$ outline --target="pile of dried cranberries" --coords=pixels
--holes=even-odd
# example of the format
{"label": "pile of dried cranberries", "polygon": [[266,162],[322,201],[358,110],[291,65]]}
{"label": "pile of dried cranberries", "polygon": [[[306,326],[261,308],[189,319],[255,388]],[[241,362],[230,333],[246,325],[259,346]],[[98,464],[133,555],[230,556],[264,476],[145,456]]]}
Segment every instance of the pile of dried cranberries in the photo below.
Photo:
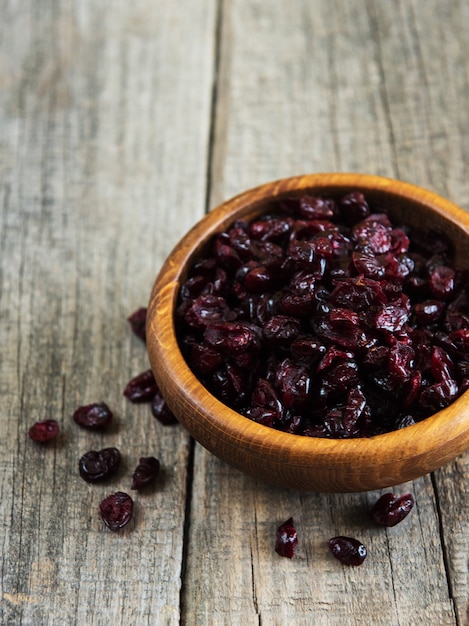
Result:
{"label": "pile of dried cranberries", "polygon": [[256,422],[294,434],[336,438],[367,437],[411,425],[447,406],[469,387],[469,301],[467,274],[453,268],[450,244],[443,235],[391,223],[388,215],[369,205],[363,194],[355,191],[337,199],[309,195],[281,200],[271,213],[249,222],[237,221],[226,231],[214,235],[208,255],[195,261],[181,289],[176,318],[181,349],[196,376],[221,401]]}
{"label": "pile of dried cranberries", "polygon": [[[177,420],[168,407],[159,390],[151,370],[147,370],[129,380],[122,394],[134,403],[151,403],[151,411],[154,417],[165,426],[176,424]],[[109,447],[101,450],[90,450],[81,456],[78,463],[79,476],[88,483],[95,483],[105,481],[113,476],[118,471],[121,460],[120,450],[114,447]],[[100,504],[99,511],[104,524],[112,531],[117,531],[127,525],[132,518],[134,503],[132,499],[127,493],[119,491],[107,496]],[[73,413],[73,421],[82,428],[91,431],[104,431],[110,427],[113,421],[113,412],[104,401],[79,406]],[[132,476],[131,490],[141,491],[156,481],[160,468],[160,461],[153,456],[141,457]],[[44,445],[58,436],[60,430],[58,422],[52,419],[46,419],[34,423],[29,430],[29,438]],[[146,343],[145,327],[147,311],[146,307],[140,307],[127,319],[134,334]]]}

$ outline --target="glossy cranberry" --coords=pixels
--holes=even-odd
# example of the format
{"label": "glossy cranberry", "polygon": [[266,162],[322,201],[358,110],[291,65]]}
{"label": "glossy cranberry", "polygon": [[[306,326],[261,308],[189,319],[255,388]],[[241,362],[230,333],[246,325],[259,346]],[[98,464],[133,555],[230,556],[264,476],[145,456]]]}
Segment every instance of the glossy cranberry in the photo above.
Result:
{"label": "glossy cranberry", "polygon": [[300,215],[309,220],[326,220],[332,218],[336,211],[335,203],[333,199],[329,198],[325,198],[318,196],[303,195],[300,199]]}
{"label": "glossy cranberry", "polygon": [[146,326],[147,308],[141,307],[132,313],[127,319],[129,323],[134,334],[138,337],[143,341],[146,342]]}
{"label": "glossy cranberry", "polygon": [[[355,190],[341,198],[327,198],[306,194],[281,200],[277,208],[249,223],[237,221],[226,232],[217,234],[207,248],[208,256],[197,261],[181,287],[176,319],[181,348],[196,377],[221,401],[254,421],[296,434],[334,438],[371,436],[412,425],[453,402],[469,386],[469,319],[468,274],[451,267],[451,247],[442,235],[392,224],[388,214],[373,211],[363,193]],[[158,412],[165,406],[162,398],[154,398]]]}
{"label": "glossy cranberry", "polygon": [[146,370],[129,381],[124,390],[123,395],[128,398],[131,402],[135,403],[150,402],[158,390],[158,389],[152,370]]}
{"label": "glossy cranberry", "polygon": [[291,517],[278,527],[276,537],[275,550],[280,556],[288,558],[293,558],[298,542],[297,532],[294,526],[293,518]]}
{"label": "glossy cranberry", "polygon": [[[197,329],[202,329],[213,322],[227,321],[235,319],[236,315],[229,307],[223,297],[208,294],[206,295],[201,295],[192,302],[187,310],[181,311],[185,321],[190,326]],[[185,301],[189,303],[191,301]]]}
{"label": "glossy cranberry", "polygon": [[194,370],[203,375],[208,374],[215,371],[222,366],[223,362],[222,355],[216,350],[212,348],[205,343],[195,343],[195,342],[190,345],[188,352],[189,363]]}
{"label": "glossy cranberry", "polygon": [[278,315],[273,317],[263,326],[263,338],[274,344],[287,344],[293,340],[299,335],[301,328],[300,322],[296,319],[288,316]]}
{"label": "glossy cranberry", "polygon": [[283,406],[278,396],[276,389],[271,383],[264,379],[259,379],[251,397],[251,401],[252,407],[260,407],[267,408],[272,412],[275,417],[280,418],[283,412]]}
{"label": "glossy cranberry", "polygon": [[434,300],[427,300],[423,302],[416,303],[414,307],[413,312],[417,321],[421,324],[425,325],[430,324],[438,320],[441,316],[444,310],[444,306],[443,302]]}
{"label": "glossy cranberry", "polygon": [[397,497],[392,493],[386,493],[379,498],[371,510],[371,516],[374,522],[379,525],[389,527],[393,527],[405,519],[412,509],[414,505],[414,498],[410,493],[399,497]]}
{"label": "glossy cranberry", "polygon": [[158,389],[151,401],[151,411],[153,416],[162,424],[166,426],[174,425],[178,423],[176,418],[172,412],[161,394]]}
{"label": "glossy cranberry", "polygon": [[106,403],[94,403],[87,405],[81,406],[76,409],[73,415],[73,420],[81,427],[91,430],[99,430],[108,427],[111,423],[114,415]]}
{"label": "glossy cranberry", "polygon": [[290,359],[285,359],[279,365],[276,374],[276,383],[280,391],[283,403],[286,408],[291,408],[303,405],[307,402],[311,387],[311,375],[307,367],[301,365],[297,365]]}
{"label": "glossy cranberry", "polygon": [[59,432],[59,426],[57,421],[52,419],[37,421],[29,430],[29,435],[30,439],[36,442],[43,443],[50,441],[55,438],[56,438]]}
{"label": "glossy cranberry", "polygon": [[291,222],[287,219],[281,218],[274,216],[263,216],[262,218],[257,220],[250,224],[248,230],[249,234],[253,239],[257,239],[265,241],[273,241],[273,242],[281,240],[285,235],[289,233],[291,226]]}
{"label": "glossy cranberry", "polygon": [[117,531],[125,526],[131,520],[133,512],[133,500],[129,495],[123,492],[116,492],[103,499],[99,508],[101,517],[106,526],[112,531]]}
{"label": "glossy cranberry", "polygon": [[204,333],[204,338],[208,345],[223,353],[234,355],[250,350],[256,350],[259,346],[259,334],[251,325],[232,322],[226,322],[224,323],[218,323],[209,325]]}
{"label": "glossy cranberry", "polygon": [[405,308],[401,306],[388,305],[380,307],[375,317],[375,325],[377,329],[392,332],[400,331],[409,318],[409,311]]}
{"label": "glossy cranberry", "polygon": [[445,299],[449,297],[453,293],[455,285],[454,281],[455,275],[454,269],[444,266],[439,265],[434,268],[430,274],[429,279],[429,287],[433,295],[440,298]]}
{"label": "glossy cranberry", "polygon": [[329,547],[335,558],[345,565],[352,566],[361,566],[367,555],[367,549],[360,541],[354,538],[343,536],[337,536],[329,539]]}
{"label": "glossy cranberry", "polygon": [[410,242],[409,238],[402,228],[393,228],[391,231],[391,251],[395,254],[405,254],[409,251]]}
{"label": "glossy cranberry", "polygon": [[132,483],[131,490],[140,490],[151,484],[156,478],[160,468],[160,461],[154,457],[141,457],[132,477]]}
{"label": "glossy cranberry", "polygon": [[375,279],[379,279],[384,277],[386,272],[386,268],[374,254],[365,250],[355,251],[352,254],[352,259],[354,267],[359,274],[362,274],[368,278]]}
{"label": "glossy cranberry", "polygon": [[81,477],[86,481],[92,483],[107,479],[116,473],[120,463],[121,457],[119,449],[112,447],[96,451],[92,450],[84,454],[79,461],[79,472]]}
{"label": "glossy cranberry", "polygon": [[341,213],[347,224],[353,225],[367,217],[371,213],[365,197],[361,192],[356,191],[346,195],[340,200],[339,205]]}
{"label": "glossy cranberry", "polygon": [[352,233],[354,239],[359,247],[369,251],[374,254],[383,254],[389,252],[392,244],[391,229],[379,223],[374,223],[366,220],[354,226]]}

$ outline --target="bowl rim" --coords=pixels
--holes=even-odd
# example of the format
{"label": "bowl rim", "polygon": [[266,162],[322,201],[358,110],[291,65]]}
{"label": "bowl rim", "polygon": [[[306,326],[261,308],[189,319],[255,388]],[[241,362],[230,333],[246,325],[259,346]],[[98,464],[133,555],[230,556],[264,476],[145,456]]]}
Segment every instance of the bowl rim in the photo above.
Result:
{"label": "bowl rim", "polygon": [[[366,438],[342,439],[315,438],[283,432],[255,422],[232,409],[216,398],[205,388],[190,368],[180,350],[173,315],[169,324],[164,311],[174,311],[183,275],[196,252],[215,233],[224,229],[238,217],[232,214],[248,208],[252,211],[269,197],[273,200],[283,196],[310,191],[318,193],[329,187],[362,191],[383,193],[422,204],[449,220],[469,237],[469,214],[449,200],[431,191],[403,181],[369,174],[347,173],[318,173],[278,179],[247,190],[223,202],[203,217],[183,236],[166,259],[154,283],[148,308],[147,325],[147,337],[150,360],[156,379],[169,406],[187,429],[198,440],[204,432],[207,439],[201,444],[217,455],[217,442],[229,438],[243,445],[243,455],[255,457],[266,445],[266,440],[282,454],[285,467],[341,463],[344,457],[354,456],[363,473],[367,468],[367,457],[374,459],[378,443],[408,469],[410,479],[436,469],[469,447],[469,413],[466,409],[469,401],[469,392],[465,392],[450,405],[418,423],[402,429]],[[180,417],[181,403],[189,412],[205,417],[197,425],[191,417]],[[423,471],[412,477],[411,465],[418,459]],[[169,326],[162,340],[159,330],[165,324]],[[161,366],[167,375],[160,375]]]}

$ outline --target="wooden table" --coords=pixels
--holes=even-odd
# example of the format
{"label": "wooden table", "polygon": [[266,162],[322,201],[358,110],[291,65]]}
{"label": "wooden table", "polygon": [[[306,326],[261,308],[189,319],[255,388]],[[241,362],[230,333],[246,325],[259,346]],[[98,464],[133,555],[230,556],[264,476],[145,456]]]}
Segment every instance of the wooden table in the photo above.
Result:
{"label": "wooden table", "polygon": [[[180,426],[164,427],[151,416],[148,405],[131,405],[121,394],[128,379],[149,367],[144,344],[131,334],[125,317],[147,302],[155,275],[174,244],[208,210],[241,190],[284,176],[319,171],[361,171],[402,179],[432,189],[469,210],[469,3],[464,0],[289,0],[115,0],[3,0],[0,4],[0,196],[1,216],[0,331],[1,335],[0,484],[2,593],[0,623],[8,625],[278,624],[428,626],[469,625],[468,580],[469,538],[468,455],[410,484],[395,486],[396,492],[412,491],[417,501],[414,511],[401,525],[387,531],[370,526],[366,512],[380,493],[329,495],[277,489],[241,475],[192,442]],[[108,532],[98,515],[99,501],[111,491],[130,490],[130,478],[139,457],[152,454],[161,460],[163,470],[154,490],[135,494],[135,518],[121,534]],[[109,484],[89,485],[78,476],[77,463],[84,451],[117,445],[123,456],[123,468]],[[105,435],[79,429],[70,418],[78,405],[105,400],[115,412],[115,426]],[[326,539],[338,533],[360,537],[370,552],[362,568],[345,568],[329,555]],[[292,515],[300,537],[296,558],[283,559],[274,553],[275,528]],[[32,422],[47,418],[57,419],[62,430],[57,442],[42,447],[27,438]]]}

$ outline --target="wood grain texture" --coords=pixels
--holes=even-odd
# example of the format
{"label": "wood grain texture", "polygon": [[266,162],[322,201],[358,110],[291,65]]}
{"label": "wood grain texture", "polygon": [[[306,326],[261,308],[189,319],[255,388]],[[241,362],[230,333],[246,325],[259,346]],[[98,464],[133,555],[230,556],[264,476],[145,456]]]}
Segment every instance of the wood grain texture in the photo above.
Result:
{"label": "wood grain texture", "polygon": [[[180,428],[166,429],[154,421],[146,407],[130,406],[120,395],[128,378],[149,366],[143,346],[129,332],[125,317],[148,299],[154,277],[172,247],[204,211],[243,190],[285,176],[318,171],[360,171],[400,178],[434,190],[469,210],[469,73],[469,5],[466,1],[294,0],[181,0],[114,0],[0,0],[0,375],[0,543],[2,588],[0,622],[7,625],[122,624],[295,624],[390,626],[468,626],[468,455],[413,483],[396,486],[396,491],[412,490],[418,503],[402,526],[384,531],[370,527],[365,513],[379,492],[338,495],[305,494],[267,486],[228,467],[197,445],[192,459],[190,439]],[[131,527],[118,536],[105,531],[97,516],[98,502],[110,490],[125,489],[138,456],[150,450],[162,460],[164,472],[154,491],[136,496],[136,515]],[[77,458],[88,448],[115,444],[122,448],[125,466],[110,485],[93,488],[76,477]],[[74,427],[69,418],[78,403],[106,399],[116,412],[116,425],[108,435],[91,435]],[[364,568],[342,568],[329,555],[324,541],[336,533],[352,534],[365,540],[370,552]],[[293,514],[300,534],[298,557],[290,562],[272,552],[276,526]],[[30,423],[42,417],[57,417],[63,429],[59,441],[45,449],[33,446],[26,436]]]}
{"label": "wood grain texture", "polygon": [[[0,39],[1,169],[1,284],[0,307],[2,323],[0,482],[2,585],[0,620],[1,624],[177,624],[179,615],[189,438],[180,428],[165,428],[153,419],[147,406],[132,406],[121,396],[128,379],[149,367],[144,345],[131,334],[125,318],[137,307],[146,304],[156,269],[179,237],[204,210],[211,93],[213,73],[214,3],[118,2],[3,2]],[[162,462],[162,477],[150,493],[132,494],[136,502],[133,525],[119,536],[106,531],[97,513],[100,500],[113,490],[129,491],[131,475],[141,455],[156,455]],[[81,453],[115,444],[123,454],[123,467],[111,484],[91,486],[79,479],[77,465]],[[116,414],[116,424],[108,435],[80,431],[70,418],[77,405],[104,399]],[[28,429],[35,419],[57,418],[63,431],[56,444],[40,448],[27,438]]]}
{"label": "wood grain texture", "polygon": [[[467,180],[468,84],[466,63],[468,24],[464,3],[412,2],[305,2],[298,0],[290,3],[224,2],[221,56],[210,206],[214,206],[234,194],[265,181],[303,172],[361,171],[401,178],[435,190],[468,209]],[[197,446],[186,581],[183,598],[187,623],[228,623],[229,615],[242,605],[247,621],[257,623],[413,625],[466,624],[468,588],[465,491],[467,487],[466,456],[436,473],[439,500],[430,476],[395,488],[398,493],[410,488],[418,499],[416,509],[403,526],[381,533],[367,526],[364,511],[379,494],[307,495],[265,487],[224,466]],[[366,569],[338,571],[324,548],[323,540],[336,533],[359,535],[372,546]],[[303,537],[297,562],[274,562],[274,527],[292,514],[296,518]],[[209,571],[224,572],[225,578],[206,587]],[[233,564],[227,576],[225,562]]]}

